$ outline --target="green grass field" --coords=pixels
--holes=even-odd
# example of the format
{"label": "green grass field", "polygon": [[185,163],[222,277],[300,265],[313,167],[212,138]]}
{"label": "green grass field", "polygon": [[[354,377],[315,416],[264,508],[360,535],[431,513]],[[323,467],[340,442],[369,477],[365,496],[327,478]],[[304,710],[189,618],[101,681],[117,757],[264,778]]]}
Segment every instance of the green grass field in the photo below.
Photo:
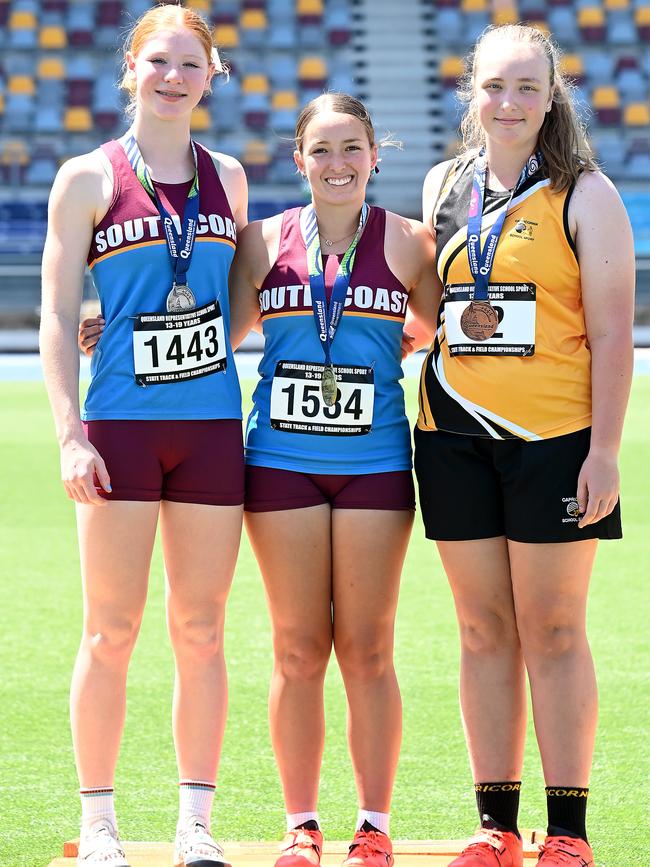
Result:
{"label": "green grass field", "polygon": [[[0,867],[42,867],[61,852],[62,841],[77,836],[79,807],[67,712],[69,678],[80,633],[81,599],[73,510],[59,482],[58,453],[44,390],[40,383],[0,383],[2,422],[0,429],[0,565],[2,716],[0,727]],[[624,541],[601,544],[592,586],[588,624],[600,682],[601,716],[593,770],[589,825],[599,867],[627,867],[646,864],[650,766],[647,745],[648,703],[648,516],[650,471],[650,377],[636,378],[622,453]],[[403,749],[394,797],[392,831],[395,839],[463,837],[475,828],[475,806],[457,704],[458,643],[450,594],[433,545],[425,540],[418,521],[405,568],[398,620],[396,656],[405,709]],[[267,730],[266,697],[271,661],[269,625],[256,564],[245,539],[227,612],[227,647],[231,700],[214,812],[216,834],[222,839],[279,839],[284,829],[283,806]],[[170,732],[170,702],[173,668],[164,626],[162,564],[157,551],[152,569],[148,607],[130,672],[128,716],[116,782],[116,799],[124,839],[171,840],[176,823],[177,778]],[[345,737],[344,700],[339,676],[332,665],[327,682],[327,743],[322,775],[320,813],[329,839],[349,838],[357,812]],[[521,813],[521,827],[545,826],[543,782],[531,725],[528,739]],[[406,383],[412,419],[415,405],[415,381]]]}

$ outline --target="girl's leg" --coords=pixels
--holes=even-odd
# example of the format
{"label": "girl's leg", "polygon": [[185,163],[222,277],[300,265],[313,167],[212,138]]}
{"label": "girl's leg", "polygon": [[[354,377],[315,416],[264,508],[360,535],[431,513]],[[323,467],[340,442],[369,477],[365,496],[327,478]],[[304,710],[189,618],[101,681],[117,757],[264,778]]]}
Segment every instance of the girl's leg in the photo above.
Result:
{"label": "girl's leg", "polygon": [[324,742],[323,684],[332,645],[331,602],[331,510],[327,504],[313,507],[273,512],[246,513],[246,526],[263,576],[272,623],[274,664],[269,701],[271,737],[282,783],[287,813],[292,814],[316,812],[319,776]]}
{"label": "girl's leg", "polygon": [[348,736],[361,810],[385,814],[389,813],[393,784],[400,750],[402,715],[401,699],[393,662],[394,626],[401,571],[413,521],[413,513],[409,511],[334,509],[332,523],[333,571],[334,646],[344,682],[348,701]]}
{"label": "girl's leg", "polygon": [[227,681],[223,645],[225,606],[233,575],[240,542],[242,519],[242,506],[217,506],[163,501],[161,505],[161,528],[166,574],[168,628],[174,652],[176,669],[173,708],[173,727],[180,780],[215,782],[227,712]]}
{"label": "girl's leg", "polygon": [[159,503],[116,501],[101,507],[77,504],[77,518],[84,600],[84,614],[82,638],[73,673],[70,702],[72,731],[78,775],[82,789],[112,786],[125,714],[125,693],[128,663],[138,634],[146,597],[148,576],[158,513]]}
{"label": "girl's leg", "polygon": [[585,819],[587,793],[597,721],[597,689],[594,668],[586,633],[586,607],[588,587],[598,540],[586,540],[579,542],[548,544],[530,544],[509,542],[515,604],[523,652],[530,682],[535,726],[547,788],[550,833],[570,832],[586,839]]}
{"label": "girl's leg", "polygon": [[507,542],[503,536],[487,539],[458,542],[438,542],[438,549],[453,592],[459,625],[461,649],[460,690],[461,707],[474,783],[521,780],[526,721],[526,699],[524,666],[514,608]]}

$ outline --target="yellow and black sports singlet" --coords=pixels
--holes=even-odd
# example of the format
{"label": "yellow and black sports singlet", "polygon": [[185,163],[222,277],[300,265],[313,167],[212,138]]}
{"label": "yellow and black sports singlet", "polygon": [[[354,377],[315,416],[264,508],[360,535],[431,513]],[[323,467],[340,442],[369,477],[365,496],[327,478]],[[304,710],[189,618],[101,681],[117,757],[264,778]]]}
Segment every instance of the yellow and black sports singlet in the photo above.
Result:
{"label": "yellow and black sports singlet", "polygon": [[[489,297],[500,318],[497,333],[482,342],[465,336],[460,325],[460,315],[473,295],[473,281],[467,256],[467,219],[473,176],[473,156],[457,159],[444,181],[433,217],[437,240],[437,271],[444,287],[435,338],[423,367],[420,386],[418,427],[423,430],[439,430],[484,437],[535,440],[571,433],[591,425],[590,358],[582,303],[579,266],[568,226],[568,207],[573,186],[562,193],[552,192],[545,166],[525,181],[512,200],[501,232],[490,278]],[[481,235],[481,247],[500,210],[506,206],[510,194],[486,193]]]}

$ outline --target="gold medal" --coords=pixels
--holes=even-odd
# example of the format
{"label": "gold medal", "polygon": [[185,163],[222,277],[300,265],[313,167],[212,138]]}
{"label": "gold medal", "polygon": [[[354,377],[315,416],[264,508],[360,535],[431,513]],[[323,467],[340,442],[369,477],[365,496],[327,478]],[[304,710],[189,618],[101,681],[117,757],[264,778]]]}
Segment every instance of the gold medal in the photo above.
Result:
{"label": "gold medal", "polygon": [[482,341],[488,339],[494,335],[498,327],[499,321],[497,312],[488,301],[472,301],[465,309],[461,316],[460,325],[463,332],[470,339],[476,341]]}
{"label": "gold medal", "polygon": [[321,390],[324,402],[326,406],[330,407],[334,405],[336,401],[338,392],[337,381],[335,373],[332,365],[326,365],[323,370],[321,380]]}
{"label": "gold medal", "polygon": [[184,284],[178,284],[174,283],[167,297],[166,302],[167,312],[174,313],[182,312],[193,309],[196,305],[196,299],[188,285]]}

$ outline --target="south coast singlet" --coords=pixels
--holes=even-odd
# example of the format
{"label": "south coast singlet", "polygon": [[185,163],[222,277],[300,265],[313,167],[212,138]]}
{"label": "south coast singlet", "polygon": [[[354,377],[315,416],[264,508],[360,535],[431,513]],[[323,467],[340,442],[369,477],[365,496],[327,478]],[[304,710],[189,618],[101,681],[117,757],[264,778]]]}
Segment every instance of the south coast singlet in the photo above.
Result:
{"label": "south coast singlet", "polygon": [[[467,255],[467,219],[473,175],[473,158],[457,159],[443,184],[433,217],[437,241],[436,269],[444,288],[434,341],[423,366],[420,386],[418,427],[423,430],[439,430],[484,437],[535,440],[571,433],[591,425],[590,357],[582,302],[579,265],[568,225],[568,208],[573,186],[562,192],[553,192],[544,166],[524,183],[511,202],[499,240],[490,277],[490,299],[500,316],[497,334],[480,344],[466,339],[457,325],[451,328],[452,303],[457,314],[466,307],[473,282]],[[501,209],[505,208],[510,194],[486,193],[480,245]]]}
{"label": "south coast singlet", "polygon": [[[229,203],[210,154],[201,145],[196,146],[200,189],[200,210],[196,240],[187,279],[199,309],[216,302],[222,317],[219,330],[211,328],[194,337],[191,317],[184,335],[175,340],[153,330],[148,345],[140,348],[152,370],[166,371],[158,383],[152,375],[145,386],[136,383],[134,361],[134,328],[140,314],[164,314],[166,309],[166,298],[173,281],[172,267],[158,209],[137,179],[119,142],[113,141],[101,146],[110,161],[114,179],[114,194],[108,212],[94,230],[87,262],[100,300],[105,329],[92,356],[91,381],[82,416],[83,420],[112,419],[200,419],[241,418],[241,396],[229,338],[228,272],[236,247],[236,229]],[[204,364],[209,358],[224,355],[225,369],[185,380],[188,362]],[[183,186],[157,184],[156,189],[175,213],[173,187]]]}
{"label": "south coast singlet", "polygon": [[[410,434],[401,385],[401,340],[409,293],[387,266],[384,251],[386,211],[373,207],[358,245],[342,319],[332,345],[332,359],[339,381],[339,398],[333,407],[325,407],[319,388],[324,355],[313,315],[305,245],[300,228],[300,207],[286,211],[283,217],[278,257],[258,293],[266,348],[259,368],[261,378],[253,396],[253,409],[248,419],[246,442],[247,464],[320,474],[363,474],[404,470],[411,468]],[[325,265],[326,281],[330,287],[335,271]]]}

